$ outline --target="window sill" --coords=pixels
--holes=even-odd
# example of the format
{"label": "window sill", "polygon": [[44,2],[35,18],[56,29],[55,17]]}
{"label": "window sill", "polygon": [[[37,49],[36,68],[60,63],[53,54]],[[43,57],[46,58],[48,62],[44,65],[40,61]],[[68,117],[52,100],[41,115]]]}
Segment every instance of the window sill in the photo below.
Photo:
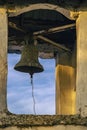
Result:
{"label": "window sill", "polygon": [[71,115],[67,116],[63,115],[23,115],[25,114],[21,115],[17,115],[9,113],[6,114],[6,115],[0,118],[0,128],[5,127],[13,126],[22,127],[37,126],[47,126],[62,125],[80,125],[87,126],[87,119],[86,117],[82,117],[79,115]]}

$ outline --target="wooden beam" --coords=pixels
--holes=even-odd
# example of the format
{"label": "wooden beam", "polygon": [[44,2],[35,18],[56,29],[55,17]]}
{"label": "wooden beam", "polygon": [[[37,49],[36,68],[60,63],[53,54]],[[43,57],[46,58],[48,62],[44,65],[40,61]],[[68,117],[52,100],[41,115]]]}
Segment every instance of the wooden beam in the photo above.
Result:
{"label": "wooden beam", "polygon": [[[74,29],[76,25],[75,24],[74,22],[73,24],[63,25],[65,26],[54,27],[47,30],[42,30],[34,32],[33,35],[37,35],[46,34],[55,33],[63,31],[66,31],[68,29]],[[26,33],[26,31],[22,29],[22,28],[17,26],[16,24],[12,22],[8,22],[8,25],[12,28],[24,33]]]}
{"label": "wooden beam", "polygon": [[35,35],[46,34],[55,33],[63,31],[66,31],[68,29],[74,29],[76,25],[75,23],[71,24],[70,24],[62,26],[51,28],[47,30],[43,30],[32,33]]}
{"label": "wooden beam", "polygon": [[39,39],[43,40],[48,43],[53,45],[54,46],[55,46],[62,50],[66,51],[71,52],[71,50],[62,45],[60,45],[60,44],[53,41],[45,37],[39,35],[35,37],[38,39]]}
{"label": "wooden beam", "polygon": [[12,22],[8,22],[8,25],[12,28],[21,32],[26,33],[24,30],[19,27],[18,28],[16,24]]}

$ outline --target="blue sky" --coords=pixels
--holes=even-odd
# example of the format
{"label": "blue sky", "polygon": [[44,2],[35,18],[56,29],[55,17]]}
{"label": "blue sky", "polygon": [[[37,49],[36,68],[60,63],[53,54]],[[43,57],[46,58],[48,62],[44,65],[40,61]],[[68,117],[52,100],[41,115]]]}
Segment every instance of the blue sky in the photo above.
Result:
{"label": "blue sky", "polygon": [[[20,71],[15,71],[14,68],[15,64],[20,60],[20,55],[18,54],[8,54],[8,72],[7,89],[7,98],[8,110],[13,113],[18,114],[34,114],[33,107],[32,90],[32,88],[30,80],[30,75],[26,73],[18,72]],[[34,74],[33,79],[34,89],[34,93],[36,105],[35,107],[36,109],[36,114],[40,115],[47,114],[51,114],[51,115],[55,114],[55,60],[53,59],[39,59],[40,63],[42,64],[44,68],[44,72]]]}

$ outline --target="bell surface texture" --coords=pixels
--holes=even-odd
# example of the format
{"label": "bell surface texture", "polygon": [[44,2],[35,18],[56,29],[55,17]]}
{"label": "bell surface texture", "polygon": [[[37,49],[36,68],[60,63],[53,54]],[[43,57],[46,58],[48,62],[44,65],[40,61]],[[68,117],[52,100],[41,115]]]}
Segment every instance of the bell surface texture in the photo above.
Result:
{"label": "bell surface texture", "polygon": [[38,73],[43,71],[44,70],[42,65],[39,63],[38,56],[38,50],[36,46],[32,44],[27,44],[29,45],[25,45],[22,51],[22,53],[20,61],[15,65],[14,69],[21,72],[30,73],[28,74],[33,75],[34,73]]}

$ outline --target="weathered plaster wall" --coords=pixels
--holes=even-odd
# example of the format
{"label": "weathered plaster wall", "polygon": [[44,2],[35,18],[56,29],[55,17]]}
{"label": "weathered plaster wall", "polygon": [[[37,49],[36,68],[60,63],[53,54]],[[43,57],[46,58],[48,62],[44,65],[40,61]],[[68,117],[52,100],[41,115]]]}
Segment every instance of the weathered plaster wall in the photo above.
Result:
{"label": "weathered plaster wall", "polygon": [[16,127],[17,126],[13,127],[1,128],[0,129],[1,130],[87,130],[87,127],[81,126],[74,126],[70,125],[72,126],[67,125],[67,126],[60,125],[58,126],[52,126],[54,127],[50,126],[44,127],[45,126],[35,127],[30,127],[26,128]]}
{"label": "weathered plaster wall", "polygon": [[76,22],[77,32],[77,82],[76,87],[77,85],[76,92],[76,102],[77,106],[76,104],[77,112],[78,114],[82,114],[81,115],[86,117],[87,115],[87,12],[80,12],[78,18]]}
{"label": "weathered plaster wall", "polygon": [[65,53],[59,54],[59,55],[56,59],[56,114],[65,115],[75,114],[76,112],[76,48],[74,44],[74,48],[71,55],[71,53]]}
{"label": "weathered plaster wall", "polygon": [[[80,115],[81,113],[81,115],[67,116],[61,115],[63,116],[54,115],[56,116],[38,116],[28,115],[30,116],[24,115],[14,115],[10,113],[3,115],[3,117],[2,118],[2,113],[0,113],[0,130],[40,130],[74,130],[87,130],[87,87],[86,88],[87,80],[87,55],[86,57],[87,49],[87,39],[85,34],[87,34],[87,12],[83,13],[85,14],[80,14],[80,16],[77,21],[77,31],[78,29],[77,36],[77,44],[78,48],[77,55],[78,60],[77,61],[78,64],[77,69],[77,89],[76,87],[77,95],[77,108]],[[0,74],[2,74],[0,78],[0,88],[1,86],[0,95],[0,110],[1,112],[5,110],[7,108],[6,103],[6,79],[7,69],[5,73],[4,74],[2,70],[7,68],[7,61],[6,57],[7,53],[7,16],[5,12],[3,16],[1,12],[0,15],[1,23],[0,29],[1,31],[0,36],[1,38],[0,43],[2,47],[0,51],[0,58],[1,56],[0,62],[2,66],[1,68],[0,66]],[[85,118],[81,116],[86,116]],[[5,24],[5,28],[4,26]],[[83,58],[84,56],[84,60]]]}
{"label": "weathered plaster wall", "polygon": [[56,102],[56,108],[57,114],[67,115],[74,114],[75,114],[75,102],[76,98],[75,83],[75,78],[74,80],[75,74],[75,69],[71,67],[67,66],[59,65],[57,65],[56,70],[56,76],[57,74],[56,83],[57,81],[56,85],[57,87],[56,91],[57,89],[56,93],[57,91],[56,97],[57,95]]}
{"label": "weathered plaster wall", "polygon": [[6,102],[6,91],[7,77],[7,45],[8,43],[7,41],[8,37],[7,39],[8,34],[7,27],[8,29],[7,24],[7,17],[6,10],[4,9],[0,9],[0,111],[1,113],[4,109],[5,111],[7,107]]}

